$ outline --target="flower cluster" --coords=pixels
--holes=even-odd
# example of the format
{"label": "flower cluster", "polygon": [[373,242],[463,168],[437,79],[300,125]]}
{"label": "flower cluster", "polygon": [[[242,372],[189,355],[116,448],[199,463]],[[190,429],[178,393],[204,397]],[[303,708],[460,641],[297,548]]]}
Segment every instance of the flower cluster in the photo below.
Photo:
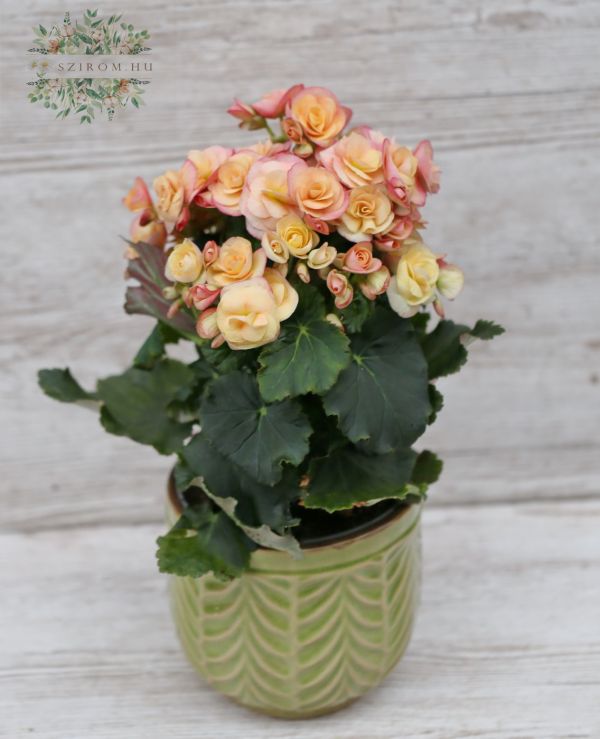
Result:
{"label": "flower cluster", "polygon": [[[425,226],[421,211],[429,195],[439,190],[439,173],[429,141],[422,141],[412,149],[367,126],[348,127],[353,113],[328,89],[297,84],[287,90],[275,90],[251,105],[236,100],[228,111],[246,130],[267,130],[270,139],[238,149],[218,145],[190,152],[179,170],[169,170],[154,180],[155,200],[139,177],[123,202],[136,215],[129,232],[133,243],[145,242],[168,251],[165,275],[171,284],[165,292],[173,301],[171,311],[192,311],[199,337],[211,340],[213,348],[225,342],[232,349],[247,349],[266,345],[278,337],[281,323],[293,314],[298,304],[297,282],[322,284],[322,291],[330,297],[333,322],[358,298],[373,302],[385,294],[393,311],[406,319],[429,304],[443,317],[441,298],[455,299],[463,285],[462,271],[426,245],[420,233]],[[274,132],[269,121],[279,120],[280,133]],[[236,223],[235,233],[227,226]]]}

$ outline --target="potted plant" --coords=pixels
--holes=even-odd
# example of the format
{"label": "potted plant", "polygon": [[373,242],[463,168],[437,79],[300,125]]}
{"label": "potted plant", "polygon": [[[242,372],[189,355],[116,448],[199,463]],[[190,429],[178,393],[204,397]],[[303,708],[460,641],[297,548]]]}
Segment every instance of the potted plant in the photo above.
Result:
{"label": "potted plant", "polygon": [[[445,319],[443,301],[455,299],[463,285],[462,271],[424,244],[421,208],[440,183],[428,140],[411,150],[365,125],[349,129],[351,112],[327,89],[298,85],[270,93],[251,106],[238,101],[228,110],[248,130],[266,130],[270,139],[241,148],[216,146],[190,151],[182,167],[154,180],[155,201],[139,177],[123,202],[134,214],[128,249],[126,312],[151,315],[155,326],[124,373],[99,380],[94,392],[82,389],[67,368],[40,371],[42,390],[57,400],[97,406],[104,430],[154,447],[161,454],[177,456],[167,496],[168,531],[158,539],[158,569],[171,574],[174,618],[187,655],[213,686],[246,706],[278,716],[301,717],[334,711],[376,685],[395,665],[408,643],[417,604],[420,574],[419,517],[428,486],[437,480],[442,464],[431,451],[412,449],[443,406],[435,379],[458,371],[467,359],[467,345],[475,339],[490,339],[503,329],[484,320],[470,327]],[[191,341],[196,357],[188,364],[169,357],[170,344]],[[440,320],[429,329],[430,307]]]}

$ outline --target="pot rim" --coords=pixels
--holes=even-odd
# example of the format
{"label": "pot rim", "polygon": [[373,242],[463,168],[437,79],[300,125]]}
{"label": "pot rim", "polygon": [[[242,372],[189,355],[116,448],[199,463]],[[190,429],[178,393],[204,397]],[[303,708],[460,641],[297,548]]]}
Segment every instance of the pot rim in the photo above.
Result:
{"label": "pot rim", "polygon": [[[300,545],[304,556],[302,560],[293,560],[287,552],[268,548],[259,545],[252,555],[253,564],[251,571],[268,571],[272,573],[290,574],[298,569],[303,570],[307,567],[313,568],[308,562],[317,557],[331,559],[327,569],[334,569],[338,566],[348,566],[347,549],[352,548],[358,559],[371,557],[386,549],[393,543],[408,536],[416,527],[420,519],[421,503],[412,503],[390,511],[380,518],[373,521],[371,525],[366,525],[357,532],[348,531],[326,543]],[[180,497],[176,490],[172,473],[168,477],[167,492],[168,502],[175,513],[179,516],[183,511]],[[343,561],[335,562],[343,552]],[[358,561],[352,556],[352,562]]]}

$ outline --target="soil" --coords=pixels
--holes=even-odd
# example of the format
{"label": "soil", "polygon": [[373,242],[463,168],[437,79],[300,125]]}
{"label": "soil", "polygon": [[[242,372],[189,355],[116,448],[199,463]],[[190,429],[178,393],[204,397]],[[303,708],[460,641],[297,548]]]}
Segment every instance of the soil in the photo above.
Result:
{"label": "soil", "polygon": [[[298,504],[293,504],[291,509],[292,517],[300,521],[299,525],[293,527],[292,533],[299,542],[302,548],[306,548],[331,544],[366,532],[388,521],[404,508],[407,504],[394,500],[384,500],[369,506],[356,507],[352,509],[330,513],[320,509],[308,509]],[[206,499],[203,492],[198,488],[189,488],[183,496],[188,505],[198,503]],[[174,486],[170,486],[172,496],[174,492]]]}

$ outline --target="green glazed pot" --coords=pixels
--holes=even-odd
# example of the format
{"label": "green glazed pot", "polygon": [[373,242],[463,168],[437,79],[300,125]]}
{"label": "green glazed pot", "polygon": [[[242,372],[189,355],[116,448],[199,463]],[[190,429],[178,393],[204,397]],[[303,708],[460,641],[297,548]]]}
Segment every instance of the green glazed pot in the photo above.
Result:
{"label": "green glazed pot", "polygon": [[[400,509],[389,520],[364,533],[331,544],[304,549],[304,559],[294,560],[286,553],[260,548],[252,554],[250,570],[239,578],[225,583],[209,575],[196,579],[171,576],[171,595],[174,618],[184,650],[197,671],[218,691],[249,708],[281,718],[305,718],[332,712],[351,702],[380,683],[400,659],[409,642],[419,595],[421,558],[420,549],[420,505]],[[171,525],[180,514],[171,496],[168,503],[168,520]]]}

